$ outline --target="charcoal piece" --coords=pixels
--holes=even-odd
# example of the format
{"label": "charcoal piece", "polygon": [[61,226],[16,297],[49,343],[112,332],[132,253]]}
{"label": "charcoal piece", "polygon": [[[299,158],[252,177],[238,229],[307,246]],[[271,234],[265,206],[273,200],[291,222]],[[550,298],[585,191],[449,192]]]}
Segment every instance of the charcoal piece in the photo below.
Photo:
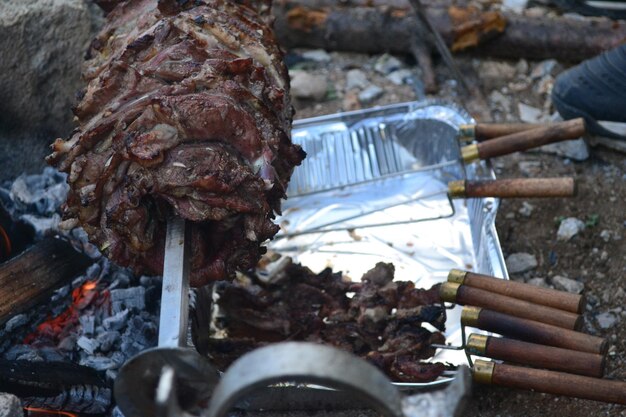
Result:
{"label": "charcoal piece", "polygon": [[145,288],[141,286],[122,289],[115,289],[110,291],[112,311],[115,314],[126,309],[130,309],[143,310],[145,307]]}
{"label": "charcoal piece", "polygon": [[126,326],[127,318],[129,314],[129,310],[126,309],[114,315],[103,320],[103,327],[108,330],[121,330]]}
{"label": "charcoal piece", "polygon": [[82,329],[82,333],[86,335],[93,335],[93,334],[95,330],[95,317],[92,315],[84,315],[79,317],[79,321],[81,325]]}
{"label": "charcoal piece", "polygon": [[100,344],[100,351],[105,353],[109,351],[120,338],[120,333],[116,331],[106,331],[97,335],[97,340]]}
{"label": "charcoal piece", "polygon": [[97,413],[104,413],[111,404],[111,389],[95,370],[88,367],[66,362],[37,362],[0,360],[0,392],[6,392],[19,396],[25,406],[76,412]]}
{"label": "charcoal piece", "polygon": [[83,336],[82,336],[77,340],[76,344],[84,351],[90,355],[93,355],[96,350],[97,350],[99,346],[99,342],[95,339],[90,338]]}
{"label": "charcoal piece", "polygon": [[0,393],[0,416],[5,417],[23,417],[24,413],[20,400],[15,396],[11,394],[5,393]]}

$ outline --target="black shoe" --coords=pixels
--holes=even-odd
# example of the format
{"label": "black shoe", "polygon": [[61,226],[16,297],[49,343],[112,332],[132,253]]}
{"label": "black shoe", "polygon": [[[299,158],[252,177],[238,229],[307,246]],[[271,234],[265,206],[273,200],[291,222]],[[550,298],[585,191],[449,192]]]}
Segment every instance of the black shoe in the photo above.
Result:
{"label": "black shoe", "polygon": [[599,121],[626,123],[626,45],[622,45],[594,58],[588,60],[558,75],[555,81],[552,93],[553,104],[564,119],[584,117],[587,123],[588,131],[593,134],[615,138],[626,139],[626,136],[613,132],[600,125]]}

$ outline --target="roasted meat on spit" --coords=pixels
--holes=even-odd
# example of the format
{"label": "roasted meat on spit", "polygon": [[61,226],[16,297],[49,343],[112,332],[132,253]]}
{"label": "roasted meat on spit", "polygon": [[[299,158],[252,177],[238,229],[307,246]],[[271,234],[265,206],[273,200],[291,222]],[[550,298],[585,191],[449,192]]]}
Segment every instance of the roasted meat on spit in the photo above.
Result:
{"label": "roasted meat on spit", "polygon": [[89,83],[74,111],[79,126],[68,140],[57,139],[47,161],[69,175],[70,191],[64,212],[69,225],[81,225],[95,244],[111,259],[140,273],[160,274],[162,270],[166,217],[172,213],[192,222],[191,241],[191,285],[200,286],[212,280],[230,278],[236,271],[254,267],[263,251],[262,244],[279,230],[272,220],[280,208],[291,173],[304,157],[303,151],[289,140],[293,111],[290,101],[288,74],[267,18],[268,8],[262,1],[206,0],[201,1],[153,0],[122,1],[106,0],[101,2],[109,12],[105,26],[90,46],[83,75]]}

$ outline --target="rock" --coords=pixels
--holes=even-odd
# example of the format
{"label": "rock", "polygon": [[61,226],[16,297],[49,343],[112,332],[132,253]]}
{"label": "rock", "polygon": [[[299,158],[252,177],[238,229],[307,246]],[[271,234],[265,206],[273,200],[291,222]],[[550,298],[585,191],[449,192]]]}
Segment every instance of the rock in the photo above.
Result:
{"label": "rock", "polygon": [[353,91],[349,91],[344,94],[342,101],[342,110],[347,111],[352,111],[361,109],[361,104],[359,101],[358,94]]}
{"label": "rock", "polygon": [[412,78],[414,75],[412,71],[408,69],[402,69],[394,71],[386,76],[386,78],[394,84],[397,85],[401,85],[405,84],[406,80]]}
{"label": "rock", "polygon": [[529,67],[528,61],[524,59],[520,59],[517,63],[515,67],[518,74],[525,77],[528,73]]}
{"label": "rock", "polygon": [[612,327],[616,324],[618,320],[618,316],[612,312],[605,312],[596,316],[596,319],[599,326],[603,329],[608,329]]}
{"label": "rock", "polygon": [[307,60],[323,63],[329,62],[331,61],[331,57],[325,50],[321,49],[317,49],[315,50],[309,50],[302,53],[301,56]]}
{"label": "rock", "polygon": [[374,70],[382,75],[386,75],[403,67],[403,63],[398,59],[391,55],[387,54],[382,54],[376,61],[374,65]]}
{"label": "rock", "polygon": [[518,106],[519,117],[522,122],[529,123],[539,123],[543,120],[543,115],[542,110],[528,105],[524,103],[520,102]]}
{"label": "rock", "polygon": [[600,237],[603,241],[608,243],[611,239],[612,235],[611,231],[607,230],[603,230],[600,234]]}
{"label": "rock", "polygon": [[493,90],[490,94],[488,98],[490,104],[496,109],[501,111],[506,114],[510,113],[511,109],[511,100],[505,95],[497,90]]}
{"label": "rock", "polygon": [[585,229],[585,223],[580,220],[576,218],[571,217],[566,219],[562,221],[557,232],[557,240],[563,241],[567,241],[580,232]]}
{"label": "rock", "polygon": [[358,97],[360,102],[364,104],[370,103],[380,97],[384,94],[384,90],[380,87],[375,85],[371,85],[359,93]]}
{"label": "rock", "polygon": [[552,76],[548,75],[539,80],[534,86],[534,90],[537,94],[542,95],[547,95],[551,93],[554,83],[554,79]]}
{"label": "rock", "polygon": [[514,253],[509,256],[506,260],[507,270],[512,274],[518,273],[522,273],[536,268],[538,264],[535,256],[531,254],[527,253]]}
{"label": "rock", "polygon": [[553,59],[549,59],[540,62],[533,68],[530,74],[530,78],[535,79],[540,79],[548,75],[555,75],[559,70],[558,62]]}
{"label": "rock", "polygon": [[75,94],[83,85],[80,74],[82,61],[88,46],[102,22],[102,17],[90,12],[90,2],[83,0],[5,0],[0,3],[0,86],[0,125],[11,130],[20,130],[33,133],[48,132],[47,142],[54,135],[67,135],[73,128],[71,108],[75,103]]}
{"label": "rock", "polygon": [[24,413],[20,400],[14,395],[7,393],[0,393],[0,417],[23,417]]}
{"label": "rock", "polygon": [[555,288],[572,293],[579,294],[583,291],[584,287],[583,283],[577,281],[563,276],[557,275],[552,278],[552,282]]}
{"label": "rock", "polygon": [[528,284],[533,285],[539,287],[546,288],[550,288],[550,287],[545,279],[540,277],[536,277],[527,281]]}
{"label": "rock", "polygon": [[493,88],[499,84],[503,80],[508,81],[513,79],[516,75],[516,67],[505,61],[482,60],[479,65],[478,71],[481,78],[481,82],[485,82],[485,88]]}
{"label": "rock", "polygon": [[535,176],[542,172],[542,166],[541,161],[521,161],[517,164],[522,174],[531,177]]}
{"label": "rock", "polygon": [[327,94],[328,85],[327,78],[323,75],[317,74],[313,74],[300,70],[290,71],[291,83],[291,92],[292,96],[302,99],[315,100],[322,100]]}
{"label": "rock", "polygon": [[518,13],[521,13],[526,7],[528,3],[528,0],[503,0],[502,3],[502,10],[506,11],[510,11]]}
{"label": "rock", "polygon": [[534,209],[533,205],[525,201],[523,203],[522,201],[522,206],[518,211],[518,213],[525,217],[529,217],[531,216]]}
{"label": "rock", "polygon": [[581,138],[577,139],[566,141],[542,146],[539,150],[543,152],[554,154],[578,161],[584,161],[588,159],[590,155],[589,152],[589,147],[585,141]]}
{"label": "rock", "polygon": [[368,86],[369,82],[366,73],[359,69],[350,69],[346,74],[346,90],[358,89],[362,89]]}
{"label": "rock", "polygon": [[596,136],[589,137],[589,144],[594,147],[600,146],[608,148],[619,152],[626,153],[626,141],[622,140]]}

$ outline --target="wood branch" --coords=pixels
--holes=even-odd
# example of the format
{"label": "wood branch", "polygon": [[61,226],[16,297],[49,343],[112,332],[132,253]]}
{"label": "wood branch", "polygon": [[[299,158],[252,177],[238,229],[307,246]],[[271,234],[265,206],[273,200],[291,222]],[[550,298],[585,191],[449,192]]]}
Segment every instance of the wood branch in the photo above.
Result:
{"label": "wood branch", "polygon": [[37,304],[47,301],[54,290],[66,284],[77,275],[85,270],[92,262],[87,256],[76,251],[68,242],[55,238],[47,238],[28,249],[16,257],[0,265],[0,324],[4,323],[13,316],[26,311]]}
{"label": "wood branch", "polygon": [[[451,6],[447,8],[431,7],[426,10],[429,18],[452,50],[502,58],[555,59],[563,61],[576,62],[596,55],[626,41],[626,22],[603,19],[579,19],[563,17],[530,17],[521,15],[491,12],[481,12],[474,8],[460,8]],[[396,7],[400,0],[394,0],[393,6],[363,7],[332,7],[329,0],[318,2],[311,0],[278,0],[272,8],[276,18],[275,29],[281,43],[288,47],[309,47],[368,53],[412,53],[412,36],[426,36],[426,31],[419,26],[411,9],[407,7]]]}

